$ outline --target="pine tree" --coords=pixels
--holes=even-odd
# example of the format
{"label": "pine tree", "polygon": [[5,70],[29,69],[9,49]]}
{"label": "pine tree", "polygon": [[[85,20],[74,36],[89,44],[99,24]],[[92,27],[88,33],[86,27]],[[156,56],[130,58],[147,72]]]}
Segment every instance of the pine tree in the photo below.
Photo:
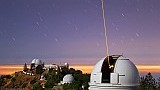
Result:
{"label": "pine tree", "polygon": [[155,77],[154,79],[150,72],[144,77],[141,77],[140,80],[140,90],[155,90],[157,86],[157,82],[156,82]]}
{"label": "pine tree", "polygon": [[26,62],[23,68],[24,69],[22,70],[26,72],[28,70],[27,66]]}

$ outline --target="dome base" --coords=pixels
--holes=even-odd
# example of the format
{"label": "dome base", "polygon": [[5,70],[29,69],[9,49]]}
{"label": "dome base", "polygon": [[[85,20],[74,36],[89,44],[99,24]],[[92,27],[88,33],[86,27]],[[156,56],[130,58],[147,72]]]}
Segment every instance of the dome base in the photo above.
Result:
{"label": "dome base", "polygon": [[136,90],[139,88],[136,86],[127,86],[117,85],[106,83],[102,83],[97,85],[92,85],[90,84],[89,90]]}

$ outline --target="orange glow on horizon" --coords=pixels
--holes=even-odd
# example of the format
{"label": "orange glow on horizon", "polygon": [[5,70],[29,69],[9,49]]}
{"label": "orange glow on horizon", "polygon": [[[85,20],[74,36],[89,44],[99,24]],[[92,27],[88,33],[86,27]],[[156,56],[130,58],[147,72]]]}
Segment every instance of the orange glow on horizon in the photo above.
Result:
{"label": "orange glow on horizon", "polygon": [[[22,71],[23,69],[23,65],[0,65],[0,75],[4,75],[11,74],[18,71]],[[138,69],[139,73],[149,73],[147,72],[156,73],[160,73],[160,65],[136,65],[136,66]],[[92,70],[94,66],[92,65],[71,65],[70,68],[73,68],[77,70],[81,70],[83,73],[89,73],[87,74],[91,73]],[[29,65],[26,66],[29,68]]]}
{"label": "orange glow on horizon", "polygon": [[[0,75],[5,75],[12,74],[16,72],[24,70],[23,69],[23,65],[0,65]],[[26,66],[29,67],[29,65]]]}
{"label": "orange glow on horizon", "polygon": [[140,73],[142,72],[143,73],[149,73],[147,72],[156,73],[160,73],[160,65],[137,65],[137,67]]}
{"label": "orange glow on horizon", "polygon": [[[156,65],[136,65],[137,69],[138,69],[139,73],[149,73],[147,72],[156,73],[160,73],[160,66]],[[83,73],[91,73],[92,70],[94,66],[90,65],[86,66],[81,65],[77,65],[75,66],[71,66],[69,67],[74,68],[78,70],[78,69],[83,71]]]}

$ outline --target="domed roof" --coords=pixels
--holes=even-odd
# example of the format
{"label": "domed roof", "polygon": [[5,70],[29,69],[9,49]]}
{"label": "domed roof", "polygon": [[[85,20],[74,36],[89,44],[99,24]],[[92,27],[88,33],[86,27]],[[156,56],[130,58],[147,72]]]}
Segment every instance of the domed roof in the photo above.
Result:
{"label": "domed roof", "polygon": [[139,74],[137,69],[135,65],[128,59],[123,57],[119,57],[115,65],[114,72],[114,73],[118,73],[120,75],[125,75],[125,77],[124,78],[120,78],[119,81],[121,84],[126,85],[138,85],[139,83]]}
{"label": "domed roof", "polygon": [[64,63],[65,66],[69,66],[69,64],[68,63]]}
{"label": "domed roof", "polygon": [[[113,56],[106,57],[102,59],[97,63],[93,69],[92,74],[91,72],[90,82],[90,86],[102,85],[101,86],[101,88],[104,84],[108,84],[112,86],[116,85],[125,86],[137,86],[139,83],[139,75],[138,71],[136,67],[130,60],[126,58],[121,55],[111,55]],[[100,89],[95,89],[98,90]]]}
{"label": "domed roof", "polygon": [[66,63],[63,65],[67,68],[69,68],[69,64],[67,63]]}
{"label": "domed roof", "polygon": [[37,59],[33,59],[31,63],[37,65],[41,65],[42,63],[42,61],[40,59],[36,58]]}
{"label": "domed roof", "polygon": [[92,73],[101,73],[101,70],[103,62],[105,58],[103,58],[100,60],[99,61],[94,67],[92,71]]}
{"label": "domed roof", "polygon": [[64,76],[63,79],[63,83],[72,83],[74,80],[74,76],[73,78],[72,74],[68,74]]}

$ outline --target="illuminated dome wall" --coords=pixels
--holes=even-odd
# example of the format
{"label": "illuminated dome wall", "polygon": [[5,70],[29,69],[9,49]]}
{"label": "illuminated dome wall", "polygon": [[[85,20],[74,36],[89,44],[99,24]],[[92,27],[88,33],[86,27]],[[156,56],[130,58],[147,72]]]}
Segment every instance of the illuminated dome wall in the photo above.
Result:
{"label": "illuminated dome wall", "polygon": [[42,63],[42,61],[40,59],[36,58],[37,59],[33,59],[31,63],[37,65],[41,65]]}
{"label": "illuminated dome wall", "polygon": [[62,84],[68,83],[69,84],[73,82],[74,80],[74,76],[73,78],[72,74],[68,74],[63,77],[63,80]]}

